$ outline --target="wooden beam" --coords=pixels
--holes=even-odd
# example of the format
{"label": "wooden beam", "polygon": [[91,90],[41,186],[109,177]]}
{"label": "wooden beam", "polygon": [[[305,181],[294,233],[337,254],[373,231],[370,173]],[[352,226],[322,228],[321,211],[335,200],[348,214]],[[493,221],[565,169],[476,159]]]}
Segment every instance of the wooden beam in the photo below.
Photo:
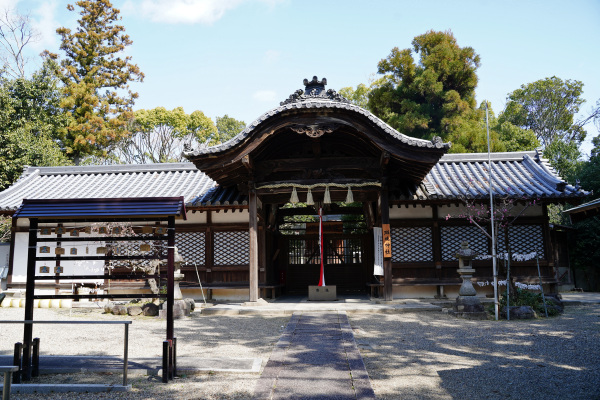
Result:
{"label": "wooden beam", "polygon": [[256,191],[252,183],[250,183],[249,196],[249,274],[249,301],[254,302],[258,301],[259,292],[258,285],[258,265],[259,261],[258,256],[258,234],[257,211],[257,196]]}
{"label": "wooden beam", "polygon": [[[392,262],[391,258],[384,258],[383,265],[384,263],[384,300],[389,301],[393,300],[392,271]],[[389,212],[388,191],[386,186],[384,185],[380,192],[380,209],[381,221],[382,225],[386,224],[390,224]]]}

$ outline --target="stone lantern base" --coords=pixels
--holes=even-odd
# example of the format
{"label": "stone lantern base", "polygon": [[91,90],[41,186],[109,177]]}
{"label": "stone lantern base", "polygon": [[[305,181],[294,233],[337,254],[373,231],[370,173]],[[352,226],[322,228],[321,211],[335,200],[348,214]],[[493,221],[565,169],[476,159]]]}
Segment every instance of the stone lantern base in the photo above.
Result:
{"label": "stone lantern base", "polygon": [[474,296],[459,296],[457,299],[452,311],[449,313],[460,318],[480,320],[484,320],[488,318],[487,312],[485,310],[483,306],[478,298]]}

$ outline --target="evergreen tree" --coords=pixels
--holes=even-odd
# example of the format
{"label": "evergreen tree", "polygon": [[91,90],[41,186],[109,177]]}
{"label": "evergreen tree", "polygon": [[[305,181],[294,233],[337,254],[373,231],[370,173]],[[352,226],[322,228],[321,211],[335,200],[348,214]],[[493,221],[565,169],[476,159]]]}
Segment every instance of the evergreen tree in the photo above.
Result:
{"label": "evergreen tree", "polygon": [[[130,56],[123,57],[120,53],[132,43],[123,26],[115,24],[120,20],[119,10],[114,8],[109,0],[82,0],[75,3],[80,9],[79,27],[73,32],[67,28],[60,28],[56,30],[62,39],[60,49],[64,51],[66,58],[61,61],[60,78],[64,84],[64,96],[61,105],[71,118],[71,122],[59,139],[67,154],[77,163],[83,155],[105,155],[109,147],[128,134],[127,123],[133,116],[132,107],[138,95],[130,90],[129,82],[142,81],[144,76],[136,64],[132,64]],[[74,12],[74,6],[68,5],[67,9]]]}

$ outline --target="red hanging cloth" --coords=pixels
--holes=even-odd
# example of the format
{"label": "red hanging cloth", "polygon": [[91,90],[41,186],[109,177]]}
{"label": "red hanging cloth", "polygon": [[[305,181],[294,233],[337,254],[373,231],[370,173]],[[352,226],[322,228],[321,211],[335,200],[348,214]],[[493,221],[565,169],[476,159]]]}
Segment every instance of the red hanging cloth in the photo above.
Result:
{"label": "red hanging cloth", "polygon": [[322,208],[320,208],[319,211],[319,235],[320,257],[320,275],[319,286],[325,286],[324,269],[324,240],[323,235],[322,212]]}

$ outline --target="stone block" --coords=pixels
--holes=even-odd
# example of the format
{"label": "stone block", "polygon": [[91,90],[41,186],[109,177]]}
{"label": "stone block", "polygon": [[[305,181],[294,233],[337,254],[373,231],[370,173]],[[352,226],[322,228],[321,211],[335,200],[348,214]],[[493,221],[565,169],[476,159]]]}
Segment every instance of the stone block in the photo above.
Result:
{"label": "stone block", "polygon": [[142,306],[142,312],[144,316],[158,316],[159,311],[159,307],[156,304],[152,303],[147,303]]}
{"label": "stone block", "polygon": [[309,295],[308,297],[309,301],[333,301],[337,300],[337,288],[335,285],[319,286],[313,285],[315,286],[309,286]]}

